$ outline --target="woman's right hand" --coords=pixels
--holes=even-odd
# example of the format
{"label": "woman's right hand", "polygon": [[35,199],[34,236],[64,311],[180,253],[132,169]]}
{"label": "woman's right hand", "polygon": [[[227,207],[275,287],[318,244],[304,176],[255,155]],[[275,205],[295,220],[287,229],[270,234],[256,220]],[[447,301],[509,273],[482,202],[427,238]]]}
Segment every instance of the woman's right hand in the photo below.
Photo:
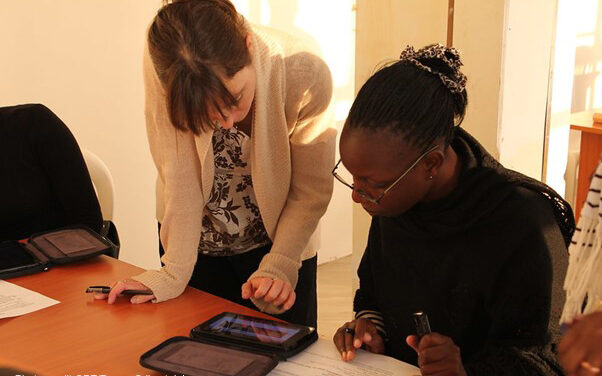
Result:
{"label": "woman's right hand", "polygon": [[375,325],[368,319],[360,318],[346,323],[338,329],[333,338],[335,345],[340,353],[343,360],[350,361],[354,359],[356,349],[360,348],[363,346],[365,350],[378,354],[383,354],[385,349],[384,345],[384,341],[382,337],[378,332]]}
{"label": "woman's right hand", "polygon": [[602,374],[602,312],[595,312],[578,318],[571,324],[567,332],[562,339],[558,346],[558,358],[567,375],[597,375]]}
{"label": "woman's right hand", "polygon": [[[127,290],[150,290],[148,287],[140,282],[130,279],[125,279],[113,283],[111,286],[111,290],[109,294],[94,293],[94,299],[107,299],[107,304],[113,304],[120,295],[122,291]],[[155,299],[155,295],[135,295],[130,298],[130,302],[134,304],[138,304],[147,302]]]}

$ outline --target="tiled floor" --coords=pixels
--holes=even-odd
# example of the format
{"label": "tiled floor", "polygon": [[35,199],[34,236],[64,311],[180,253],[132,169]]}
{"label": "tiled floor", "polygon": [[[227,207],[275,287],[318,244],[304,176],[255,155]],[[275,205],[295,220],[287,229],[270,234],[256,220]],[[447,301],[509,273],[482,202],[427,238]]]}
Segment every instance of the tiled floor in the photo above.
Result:
{"label": "tiled floor", "polygon": [[344,323],[352,318],[352,286],[351,279],[352,275],[351,266],[351,255],[338,260],[318,266],[317,288],[318,292],[318,330],[320,337],[324,338],[331,339],[337,329]]}

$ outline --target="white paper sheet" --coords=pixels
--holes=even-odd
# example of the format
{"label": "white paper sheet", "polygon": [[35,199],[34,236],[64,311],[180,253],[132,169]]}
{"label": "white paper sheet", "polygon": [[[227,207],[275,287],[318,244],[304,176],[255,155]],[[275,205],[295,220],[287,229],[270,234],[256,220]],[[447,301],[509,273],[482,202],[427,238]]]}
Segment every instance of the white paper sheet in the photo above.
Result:
{"label": "white paper sheet", "polygon": [[18,316],[33,312],[59,303],[59,301],[52,299],[38,293],[0,279],[0,319],[5,318]]}
{"label": "white paper sheet", "polygon": [[357,351],[355,359],[350,362],[343,361],[332,341],[320,338],[317,342],[301,353],[285,361],[281,361],[278,365],[269,375],[274,376],[366,376],[409,376],[420,375],[420,371],[418,368],[390,357],[374,354],[361,350]]}

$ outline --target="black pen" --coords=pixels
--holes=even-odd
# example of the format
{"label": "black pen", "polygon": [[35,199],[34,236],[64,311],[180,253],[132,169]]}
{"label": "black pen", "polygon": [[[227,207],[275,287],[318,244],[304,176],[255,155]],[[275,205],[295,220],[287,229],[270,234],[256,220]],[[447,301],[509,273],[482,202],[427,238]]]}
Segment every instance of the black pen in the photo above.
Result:
{"label": "black pen", "polygon": [[417,335],[420,338],[427,334],[430,334],[431,332],[430,324],[426,313],[422,311],[421,311],[413,313],[413,314]]}
{"label": "black pen", "polygon": [[[109,286],[90,286],[86,289],[86,293],[99,293],[106,294],[110,293],[111,289]],[[153,295],[153,292],[149,290],[143,290],[125,289],[127,290],[123,290],[120,294],[127,295]]]}

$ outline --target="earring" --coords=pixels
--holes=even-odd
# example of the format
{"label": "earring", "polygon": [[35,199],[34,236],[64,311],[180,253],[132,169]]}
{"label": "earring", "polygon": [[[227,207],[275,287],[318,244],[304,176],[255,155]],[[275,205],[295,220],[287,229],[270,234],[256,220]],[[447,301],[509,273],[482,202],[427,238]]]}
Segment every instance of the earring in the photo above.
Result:
{"label": "earring", "polygon": [[433,177],[431,174],[429,177],[429,180],[432,180],[433,178]]}

